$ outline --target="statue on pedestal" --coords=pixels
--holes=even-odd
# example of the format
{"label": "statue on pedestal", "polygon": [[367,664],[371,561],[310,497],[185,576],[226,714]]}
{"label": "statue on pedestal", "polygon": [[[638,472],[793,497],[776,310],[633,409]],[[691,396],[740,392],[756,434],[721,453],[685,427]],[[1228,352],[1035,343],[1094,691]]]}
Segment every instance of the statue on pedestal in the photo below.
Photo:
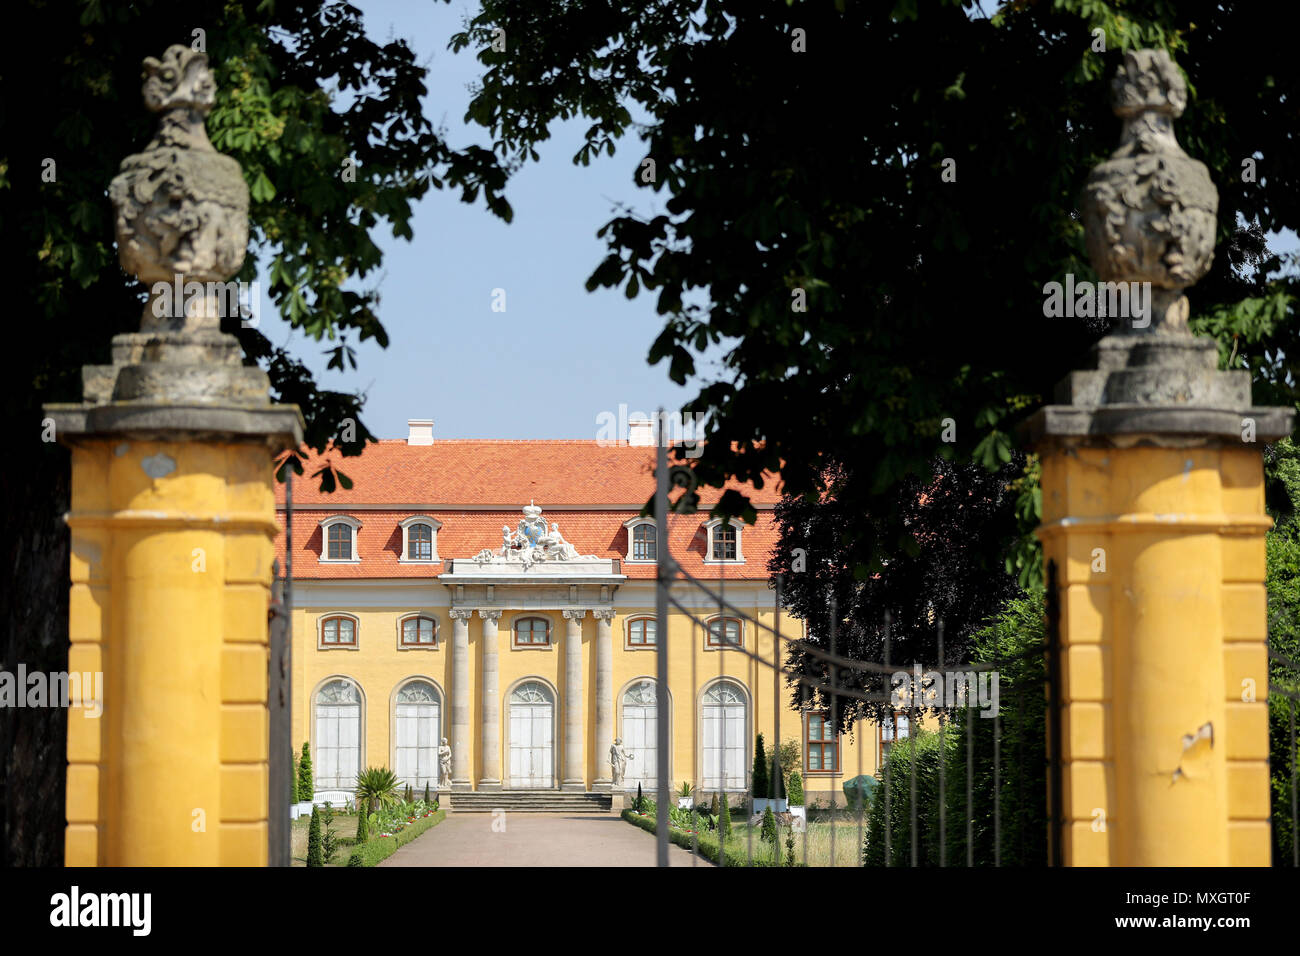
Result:
{"label": "statue on pedestal", "polygon": [[621,738],[615,738],[610,750],[610,759],[612,774],[613,787],[618,788],[623,786],[628,761],[634,759],[634,755],[628,753],[622,745]]}
{"label": "statue on pedestal", "polygon": [[441,744],[438,749],[438,753],[440,773],[440,786],[445,788],[449,787],[452,776],[452,761],[451,757],[452,751],[448,744],[447,738],[443,737],[441,740]]}

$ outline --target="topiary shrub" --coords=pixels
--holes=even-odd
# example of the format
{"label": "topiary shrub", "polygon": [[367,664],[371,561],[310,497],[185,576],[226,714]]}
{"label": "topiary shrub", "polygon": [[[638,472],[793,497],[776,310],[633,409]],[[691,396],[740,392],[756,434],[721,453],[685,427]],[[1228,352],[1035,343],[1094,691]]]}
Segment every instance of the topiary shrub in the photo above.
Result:
{"label": "topiary shrub", "polygon": [[775,849],[777,840],[777,832],[775,819],[771,807],[769,806],[764,809],[760,835],[762,841],[769,844]]}
{"label": "topiary shrub", "polygon": [[299,800],[304,802],[314,799],[314,783],[309,746],[309,742],[304,742],[301,753],[301,759],[298,766],[298,784]]}
{"label": "topiary shrub", "polygon": [[791,773],[789,781],[789,787],[788,802],[790,806],[803,806],[805,799],[801,776],[799,772],[796,770]]}
{"label": "topiary shrub", "polygon": [[768,763],[763,734],[757,734],[751,778],[751,790],[753,799],[765,799],[769,798],[768,785]]}
{"label": "topiary shrub", "polygon": [[430,803],[430,793],[429,784],[426,782],[424,789],[423,799],[426,804]]}
{"label": "topiary shrub", "polygon": [[358,805],[358,822],[355,840],[356,845],[360,846],[369,840],[368,818],[368,812],[366,807]]}
{"label": "topiary shrub", "polygon": [[298,780],[299,768],[299,762],[298,757],[291,747],[292,768],[290,784],[290,800],[291,804],[297,804],[300,800]]}
{"label": "topiary shrub", "polygon": [[772,760],[771,771],[769,775],[769,796],[773,799],[781,799],[787,797],[784,781],[784,777],[785,773],[788,768],[779,768],[777,762],[778,754],[774,751]]}
{"label": "topiary shrub", "polygon": [[354,851],[349,857],[347,865],[349,867],[364,867],[363,857],[360,851]]}
{"label": "topiary shrub", "polygon": [[642,784],[638,781],[637,791],[637,795],[634,802],[634,809],[638,812],[642,812],[643,802]]}
{"label": "topiary shrub", "polygon": [[720,843],[725,846],[727,840],[731,834],[731,819],[729,802],[724,794],[719,800],[720,805],[720,809],[718,817],[718,832]]}
{"label": "topiary shrub", "polygon": [[320,815],[319,808],[313,807],[309,828],[308,845],[306,863],[307,867],[320,867],[324,865]]}

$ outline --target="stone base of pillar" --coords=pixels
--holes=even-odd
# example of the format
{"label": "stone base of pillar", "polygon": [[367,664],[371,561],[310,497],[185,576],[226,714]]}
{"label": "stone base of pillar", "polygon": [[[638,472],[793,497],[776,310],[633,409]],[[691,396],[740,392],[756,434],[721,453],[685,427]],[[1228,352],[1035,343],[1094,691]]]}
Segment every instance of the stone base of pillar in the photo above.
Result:
{"label": "stone base of pillar", "polygon": [[500,791],[503,789],[501,779],[491,780],[485,779],[479,781],[477,788],[480,791]]}
{"label": "stone base of pillar", "polygon": [[472,791],[473,789],[471,782],[467,780],[453,780],[451,784],[451,791],[456,792],[463,792]]}
{"label": "stone base of pillar", "polygon": [[562,782],[559,788],[561,792],[576,792],[583,793],[587,792],[585,781],[575,781],[567,780]]}
{"label": "stone base of pillar", "polygon": [[612,779],[607,779],[603,780],[599,779],[592,784],[592,791],[606,793],[613,791],[613,786]]}

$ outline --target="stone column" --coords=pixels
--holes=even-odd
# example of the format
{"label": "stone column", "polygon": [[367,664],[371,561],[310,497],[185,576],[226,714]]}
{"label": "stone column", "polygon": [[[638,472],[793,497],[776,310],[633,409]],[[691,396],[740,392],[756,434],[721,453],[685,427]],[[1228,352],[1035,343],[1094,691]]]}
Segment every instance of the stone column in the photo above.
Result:
{"label": "stone column", "polygon": [[613,609],[594,609],[593,614],[597,622],[597,634],[595,651],[596,665],[595,693],[596,725],[596,772],[593,790],[608,791],[612,789],[612,770],[608,759],[614,738],[613,661],[613,650],[612,623],[615,613]]}
{"label": "stone column", "polygon": [[141,153],[128,157],[110,186],[121,264],[151,290],[138,332],[113,337],[111,365],[83,368],[83,403],[48,405],[45,412],[72,453],[69,671],[103,676],[82,689],[68,714],[65,861],[68,866],[262,866],[268,862],[268,804],[284,814],[287,798],[270,801],[268,793],[268,607],[276,533],[272,453],[301,444],[303,422],[296,407],[270,405],[268,377],[256,367],[244,366],[238,340],[219,331],[222,308],[246,253],[248,193],[238,162],[213,150],[203,126],[215,94],[206,55],[178,45],[145,62],[145,105],[162,115],[157,136]]}
{"label": "stone column", "polygon": [[566,623],[564,650],[565,685],[564,690],[564,758],[560,790],[586,792],[584,715],[585,703],[582,670],[582,621],[586,614],[586,609],[566,609],[562,613]]}
{"label": "stone column", "polygon": [[500,756],[501,743],[498,654],[498,623],[502,613],[501,609],[480,609],[479,614],[482,620],[482,709],[481,713],[482,751],[481,775],[478,786],[478,790],[500,790],[502,786]]}
{"label": "stone column", "polygon": [[468,622],[474,611],[468,608],[452,608],[449,613],[453,621],[452,659],[452,729],[450,745],[452,749],[452,773],[451,790],[456,791],[471,790],[470,713],[471,688],[470,683]]}
{"label": "stone column", "polygon": [[[1088,250],[1097,274],[1108,283],[1122,283],[1131,308],[1093,349],[1093,368],[1071,373],[1056,392],[1068,404],[1045,407],[1026,426],[1041,458],[1044,559],[1057,567],[1062,681],[1061,743],[1063,816],[1057,836],[1065,865],[1138,866],[1268,865],[1270,857],[1266,647],[1265,532],[1272,525],[1264,510],[1261,444],[1291,434],[1292,409],[1251,407],[1248,371],[1218,371],[1216,344],[1189,334],[1184,289],[1206,272],[1212,259],[1218,197],[1206,168],[1179,148],[1171,125],[1187,101],[1184,81],[1165,51],[1128,51],[1113,85],[1115,112],[1124,120],[1123,149],[1091,174],[1082,202]],[[1147,283],[1147,309],[1131,309],[1138,284]]]}

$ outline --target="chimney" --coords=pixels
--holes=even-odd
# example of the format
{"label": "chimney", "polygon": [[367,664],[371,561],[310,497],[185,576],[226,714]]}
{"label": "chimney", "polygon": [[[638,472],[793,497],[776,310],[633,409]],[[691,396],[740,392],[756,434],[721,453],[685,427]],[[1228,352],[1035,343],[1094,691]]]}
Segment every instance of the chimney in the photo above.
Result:
{"label": "chimney", "polygon": [[433,429],[434,421],[430,419],[410,419],[408,423],[408,445],[415,446],[427,446],[433,444]]}
{"label": "chimney", "polygon": [[628,445],[634,447],[648,447],[654,445],[654,423],[650,417],[644,418],[629,418],[628,423]]}

